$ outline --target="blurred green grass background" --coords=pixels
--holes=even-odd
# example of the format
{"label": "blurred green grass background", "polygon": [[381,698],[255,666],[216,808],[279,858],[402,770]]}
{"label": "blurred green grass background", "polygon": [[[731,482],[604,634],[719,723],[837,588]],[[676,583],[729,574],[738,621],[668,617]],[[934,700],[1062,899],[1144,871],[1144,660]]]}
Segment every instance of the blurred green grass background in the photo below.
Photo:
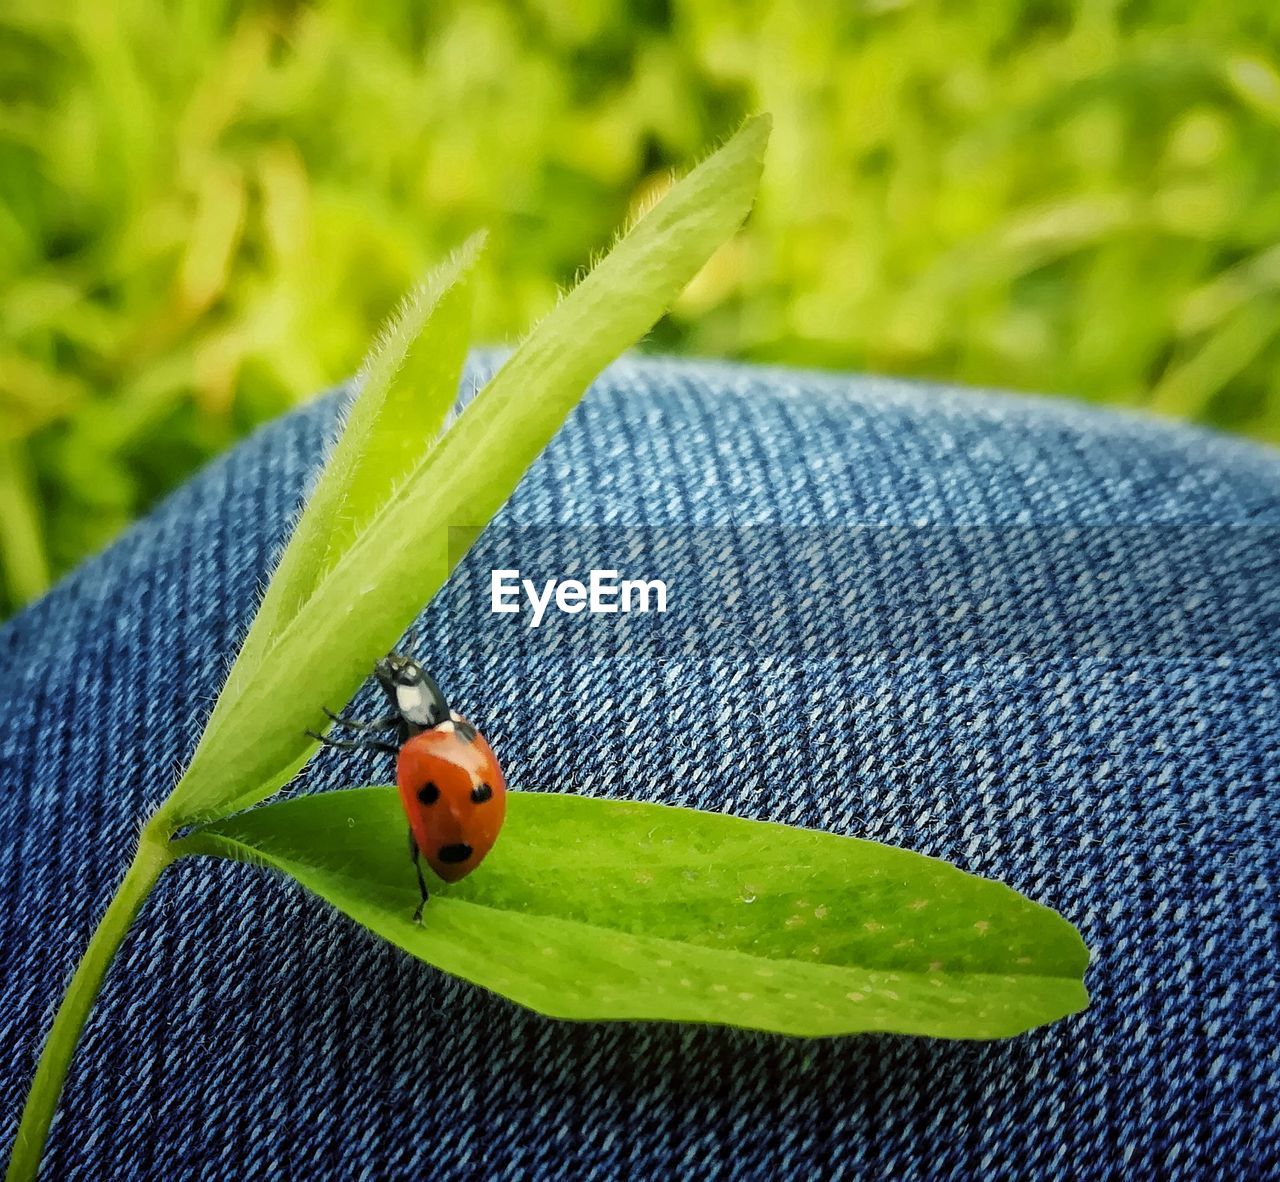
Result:
{"label": "blurred green grass background", "polygon": [[34,596],[203,462],[270,415],[351,374],[376,326],[420,273],[477,226],[491,228],[477,327],[486,340],[509,340],[542,313],[628,215],[751,111],[771,110],[776,126],[759,204],[747,231],[718,255],[648,342],[647,348],[958,380],[1142,407],[1271,440],[1280,439],[1280,71],[1280,6],[1246,0],[965,4],[931,0],[696,0],[383,3],[198,0],[5,0],[0,22],[0,615]]}

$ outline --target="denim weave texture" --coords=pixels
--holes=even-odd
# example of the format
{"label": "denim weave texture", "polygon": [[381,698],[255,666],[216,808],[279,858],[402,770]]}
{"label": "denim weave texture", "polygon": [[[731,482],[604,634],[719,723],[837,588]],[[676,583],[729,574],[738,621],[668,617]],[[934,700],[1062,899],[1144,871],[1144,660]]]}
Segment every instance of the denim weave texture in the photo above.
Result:
{"label": "denim weave texture", "polygon": [[[73,1063],[44,1164],[51,1179],[514,1178],[1268,1178],[1280,1167],[1276,784],[1280,779],[1280,455],[1189,428],[1056,402],[890,381],[713,363],[626,359],[607,370],[406,640],[501,754],[513,787],[698,806],[891,842],[1003,881],[1076,922],[1092,952],[1089,1010],[1011,1041],[960,1044],[889,1035],[805,1041],[722,1028],[553,1022],[442,974],[376,939],[284,877],[248,866],[187,858],[166,871],[111,968]],[[0,630],[1,1144],[8,1146],[54,1006],[130,857],[142,819],[165,797],[193,746],[337,419],[340,398],[329,395],[270,425],[206,469],[113,545]],[[755,580],[718,631],[705,614],[636,620],[601,645],[584,617],[551,621],[544,637],[521,617],[487,615],[488,569],[522,535],[534,566],[589,527],[625,541],[635,573],[694,589],[713,574],[717,549]],[[323,751],[289,791],[321,791],[391,778],[359,753]],[[496,362],[477,356],[463,386],[472,390]],[[351,712],[372,715],[377,694],[366,685]]]}

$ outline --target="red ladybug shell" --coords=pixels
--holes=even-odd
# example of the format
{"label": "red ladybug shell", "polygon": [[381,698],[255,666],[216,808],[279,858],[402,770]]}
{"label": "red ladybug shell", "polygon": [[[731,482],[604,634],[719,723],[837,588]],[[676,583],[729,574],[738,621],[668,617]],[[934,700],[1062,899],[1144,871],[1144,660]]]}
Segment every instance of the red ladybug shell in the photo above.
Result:
{"label": "red ladybug shell", "polygon": [[397,765],[397,780],[402,802],[417,847],[433,871],[447,883],[456,882],[476,868],[492,847],[506,816],[505,781],[495,755],[484,738],[465,719],[455,718],[410,738],[400,748]]}

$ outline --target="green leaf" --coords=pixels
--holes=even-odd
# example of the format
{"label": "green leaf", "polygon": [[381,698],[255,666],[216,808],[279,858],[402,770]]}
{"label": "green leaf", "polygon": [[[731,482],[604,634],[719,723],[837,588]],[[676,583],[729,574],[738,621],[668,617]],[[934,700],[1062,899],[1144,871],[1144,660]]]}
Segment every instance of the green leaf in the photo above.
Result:
{"label": "green leaf", "polygon": [[684,178],[536,328],[349,546],[311,594],[285,619],[266,659],[220,697],[215,719],[166,807],[166,819],[180,825],[221,817],[267,798],[295,773],[315,749],[303,732],[328,725],[322,707],[345,703],[449,576],[449,527],[482,527],[497,512],[602,367],[646,332],[712,253],[747,216],[758,184],[769,123],[763,116],[748,122],[733,139]]}
{"label": "green leaf", "polygon": [[[514,489],[513,467],[524,473],[592,380],[609,362],[645,334],[714,252],[744,220],[755,198],[771,123],[768,115],[751,118],[727,144],[677,184],[537,327],[477,397],[429,460],[441,510],[453,527],[486,525]],[[471,457],[484,457],[464,479],[441,479],[460,473]]]}
{"label": "green leaf", "polygon": [[345,422],[275,570],[206,730],[207,744],[226,717],[226,704],[238,698],[253,678],[284,627],[355,537],[434,443],[455,397],[468,343],[472,300],[471,275],[484,240],[483,233],[473,236],[409,294],[371,348],[355,384],[357,392],[347,410]]}
{"label": "green leaf", "polygon": [[718,1023],[807,1036],[879,1031],[968,1039],[1008,1037],[1079,1010],[1089,1001],[1082,980],[1089,954],[1075,929],[1065,919],[996,882],[974,877],[938,860],[868,841],[695,810],[549,794],[512,792],[504,834],[479,870],[453,887],[436,884],[421,927],[412,922],[418,889],[404,847],[405,823],[394,788],[366,788],[298,798],[224,820],[186,840],[184,852],[212,853],[281,869],[364,926],[430,964],[551,1016],[576,1019],[654,1019]]}

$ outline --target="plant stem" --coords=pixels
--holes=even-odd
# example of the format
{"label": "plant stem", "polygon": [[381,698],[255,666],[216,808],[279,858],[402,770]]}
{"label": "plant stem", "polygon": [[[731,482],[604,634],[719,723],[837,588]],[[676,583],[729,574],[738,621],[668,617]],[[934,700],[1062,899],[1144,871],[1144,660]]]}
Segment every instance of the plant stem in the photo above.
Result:
{"label": "plant stem", "polygon": [[97,926],[62,999],[45,1042],[18,1129],[6,1175],[6,1182],[25,1182],[36,1177],[45,1142],[73,1054],[101,982],[135,916],[162,871],[176,856],[157,817],[142,831],[137,852],[120,885]]}

